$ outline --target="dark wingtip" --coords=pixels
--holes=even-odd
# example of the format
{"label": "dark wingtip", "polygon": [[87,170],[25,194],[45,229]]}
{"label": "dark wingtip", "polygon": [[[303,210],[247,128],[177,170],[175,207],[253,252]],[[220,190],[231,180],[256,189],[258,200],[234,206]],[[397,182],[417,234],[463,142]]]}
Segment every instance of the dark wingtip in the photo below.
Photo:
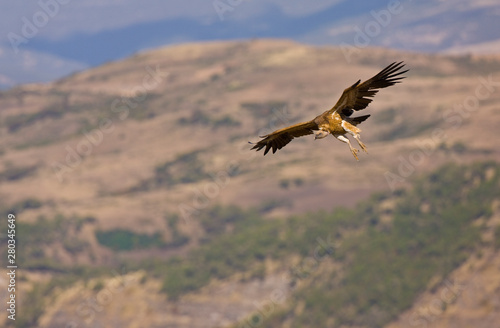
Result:
{"label": "dark wingtip", "polygon": [[357,86],[361,83],[361,80],[358,80],[358,81],[354,83],[351,87],[351,88],[355,88]]}
{"label": "dark wingtip", "polygon": [[407,77],[401,75],[409,71],[409,69],[408,69],[401,71],[401,69],[405,67],[405,65],[403,61],[399,61],[401,62],[394,62],[389,65],[381,71],[378,75],[380,79],[384,80],[385,84],[386,85],[380,86],[381,88],[390,86],[402,82],[400,81]]}

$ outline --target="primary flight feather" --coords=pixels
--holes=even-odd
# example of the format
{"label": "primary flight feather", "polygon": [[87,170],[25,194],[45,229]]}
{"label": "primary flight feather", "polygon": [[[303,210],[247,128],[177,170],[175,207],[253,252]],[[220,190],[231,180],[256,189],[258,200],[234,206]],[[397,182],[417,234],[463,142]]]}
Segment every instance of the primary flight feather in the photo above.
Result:
{"label": "primary flight feather", "polygon": [[251,149],[262,150],[265,146],[264,155],[266,155],[271,148],[273,153],[282,148],[295,138],[311,134],[315,134],[315,139],[321,139],[331,134],[342,142],[347,143],[354,157],[359,160],[357,155],[358,150],[352,146],[346,135],[350,135],[354,137],[362,149],[366,152],[366,146],[361,142],[359,133],[361,130],[356,126],[367,119],[370,115],[351,117],[353,112],[364,109],[368,106],[379,89],[388,87],[400,82],[405,77],[401,76],[409,70],[400,71],[405,65],[401,62],[394,62],[386,67],[376,75],[362,83],[360,79],[351,86],[345,89],[338,101],[332,108],[310,121],[296,124],[273,132],[262,137]]}

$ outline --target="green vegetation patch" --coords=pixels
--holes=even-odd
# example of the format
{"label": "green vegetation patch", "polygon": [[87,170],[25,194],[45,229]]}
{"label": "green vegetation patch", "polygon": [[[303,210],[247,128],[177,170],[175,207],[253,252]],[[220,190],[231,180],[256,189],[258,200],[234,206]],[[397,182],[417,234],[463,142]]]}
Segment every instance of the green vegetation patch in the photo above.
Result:
{"label": "green vegetation patch", "polygon": [[256,118],[260,119],[268,117],[274,112],[272,111],[278,111],[289,104],[285,101],[269,101],[267,102],[246,102],[239,104],[242,108],[248,111]]}
{"label": "green vegetation patch", "polygon": [[19,114],[13,115],[6,117],[5,122],[9,132],[15,132],[21,128],[32,124],[39,120],[52,118],[53,119],[62,117],[64,114],[64,108],[56,106],[50,106],[38,112],[29,114]]}
{"label": "green vegetation patch", "polygon": [[495,230],[494,237],[494,245],[497,250],[500,249],[500,225],[498,225]]}
{"label": "green vegetation patch", "polygon": [[[28,223],[18,220],[16,233],[17,241],[17,253],[19,258],[22,259],[23,268],[37,270],[53,270],[55,271],[66,270],[57,260],[57,255],[48,257],[45,251],[56,243],[62,243],[63,248],[73,256],[84,251],[89,247],[89,243],[85,240],[78,237],[78,233],[84,224],[92,223],[96,220],[92,217],[80,217],[76,216],[66,217],[62,215],[56,215],[54,218],[50,219],[40,215],[34,223]],[[37,206],[36,202],[28,200],[25,206]]]}
{"label": "green vegetation patch", "polygon": [[[439,121],[432,121],[417,123],[413,121],[404,121],[394,125],[388,130],[378,134],[377,139],[379,141],[386,141],[395,140],[403,138],[408,138],[416,136],[431,130],[435,128],[439,125]],[[389,112],[389,110],[385,112]]]}
{"label": "green vegetation patch", "polygon": [[35,165],[31,165],[33,166],[10,166],[3,170],[5,171],[0,172],[0,181],[3,180],[9,181],[20,180],[31,175],[35,173],[39,166]]}
{"label": "green vegetation patch", "polygon": [[155,168],[155,182],[157,186],[166,185],[173,185],[181,183],[192,183],[206,178],[208,175],[204,168],[204,163],[199,158],[199,150],[179,155],[176,159],[163,163],[165,164],[160,165]]}
{"label": "green vegetation patch", "polygon": [[[353,229],[357,223],[350,220],[351,212],[342,208],[330,214],[322,213],[309,214],[306,221],[302,218],[294,217],[285,221],[277,220],[266,220],[256,210],[244,210],[233,207],[225,208],[216,206],[212,211],[220,214],[219,222],[208,222],[208,217],[216,217],[209,215],[201,219],[203,227],[213,234],[217,234],[218,238],[212,238],[190,253],[187,258],[174,258],[163,264],[153,262],[142,265],[152,271],[156,276],[164,276],[163,291],[167,293],[169,298],[176,299],[186,293],[202,287],[212,279],[224,279],[237,272],[254,272],[254,275],[261,277],[263,273],[261,265],[266,258],[281,260],[292,254],[303,256],[309,255],[317,245],[317,237],[327,238],[328,232],[336,236],[340,230]],[[234,225],[232,231],[225,228],[229,224]]]}
{"label": "green vegetation patch", "polygon": [[35,198],[27,198],[25,199],[20,201],[10,206],[6,207],[0,207],[0,211],[1,215],[6,217],[9,214],[18,214],[25,210],[30,209],[36,209],[41,207],[43,203],[39,200]]}
{"label": "green vegetation patch", "polygon": [[165,219],[169,228],[171,232],[171,240],[164,245],[167,247],[172,247],[174,248],[183,246],[189,242],[190,238],[186,235],[180,232],[178,227],[179,223],[179,216],[175,214],[171,214],[166,216]]}
{"label": "green vegetation patch", "polygon": [[177,184],[191,183],[199,181],[210,177],[208,173],[205,169],[205,166],[199,155],[201,151],[198,150],[178,155],[175,159],[166,162],[155,167],[154,174],[152,178],[141,181],[140,183],[129,190],[130,192],[145,191],[161,187],[165,187],[168,188]]}
{"label": "green vegetation patch", "polygon": [[210,127],[210,126],[215,129],[226,127],[238,127],[242,123],[230,115],[227,114],[219,117],[214,117],[210,115],[205,111],[198,110],[194,110],[190,116],[182,117],[177,120],[178,123],[182,125],[198,125]]}
{"label": "green vegetation patch", "polygon": [[116,251],[124,251],[164,246],[163,238],[159,232],[152,235],[146,234],[139,234],[128,230],[120,229],[115,229],[106,231],[96,230],[95,233],[97,239],[100,244]]}

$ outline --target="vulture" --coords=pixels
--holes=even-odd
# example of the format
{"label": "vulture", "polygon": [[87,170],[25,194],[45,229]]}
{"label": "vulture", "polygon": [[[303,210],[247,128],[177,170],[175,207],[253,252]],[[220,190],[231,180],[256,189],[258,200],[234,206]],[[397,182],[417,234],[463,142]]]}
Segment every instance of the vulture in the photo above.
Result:
{"label": "vulture", "polygon": [[344,90],[340,98],[334,106],[320,115],[309,121],[300,123],[284,128],[280,129],[261,137],[262,139],[255,143],[248,142],[254,146],[250,149],[260,150],[265,148],[264,153],[265,156],[271,148],[273,153],[282,148],[295,138],[313,134],[315,135],[315,140],[324,138],[331,134],[339,140],[347,144],[356,160],[359,160],[358,155],[358,149],[354,148],[347,136],[352,136],[366,153],[367,151],[366,145],[360,140],[360,130],[357,126],[371,116],[365,115],[353,117],[351,115],[356,111],[365,109],[371,102],[379,89],[388,87],[400,82],[406,77],[401,76],[409,70],[402,70],[405,65],[403,62],[394,62],[382,70],[376,75],[362,83],[360,80]]}

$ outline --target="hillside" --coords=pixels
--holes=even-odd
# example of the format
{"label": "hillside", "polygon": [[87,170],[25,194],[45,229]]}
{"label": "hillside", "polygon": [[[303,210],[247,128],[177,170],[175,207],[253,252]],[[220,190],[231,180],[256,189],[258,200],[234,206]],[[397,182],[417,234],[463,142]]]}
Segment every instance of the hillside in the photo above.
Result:
{"label": "hillside", "polygon": [[[341,48],[311,47],[279,39],[178,45],[141,53],[122,61],[109,63],[48,84],[25,85],[0,93],[0,190],[2,215],[15,211],[19,219],[19,255],[24,265],[20,291],[29,304],[24,310],[25,325],[56,327],[71,319],[91,323],[96,320],[106,326],[138,325],[146,315],[151,326],[202,327],[208,315],[215,326],[228,326],[253,312],[256,302],[264,302],[275,289],[286,299],[268,321],[293,326],[308,321],[312,303],[317,319],[361,326],[388,324],[402,313],[400,326],[404,326],[406,312],[428,301],[444,279],[470,261],[489,271],[492,265],[470,258],[482,252],[498,262],[495,246],[479,244],[480,234],[495,231],[497,189],[487,183],[495,180],[500,153],[495,141],[500,120],[499,101],[500,57],[424,55],[377,48],[363,49],[348,65]],[[312,137],[299,139],[272,156],[249,151],[249,143],[274,128],[310,119],[333,105],[344,88],[358,80],[369,78],[391,62],[404,60],[410,70],[404,83],[381,91],[365,112],[374,115],[360,127],[369,151],[356,163],[346,145],[331,138],[313,142]],[[372,283],[357,266],[376,242],[373,252],[393,247],[391,240],[402,243],[396,270],[407,267],[406,275],[419,278],[402,295],[372,307],[378,294],[391,290],[385,282],[370,290],[371,300],[347,285],[341,295],[323,301],[347,306],[345,316],[323,317],[330,309],[317,307],[318,291],[333,289],[351,272],[351,285]],[[282,275],[314,252],[317,237],[328,231],[342,237],[343,251],[315,272],[317,278],[297,282],[291,291]],[[441,197],[451,213],[464,212],[457,226],[444,224],[439,231],[429,222],[443,217],[445,209],[433,210],[431,199]],[[425,272],[407,266],[405,256],[416,256],[408,242],[416,242],[422,252],[436,252],[431,259],[421,256]],[[442,194],[423,183],[444,176],[435,189],[459,179],[462,173],[472,175]],[[444,200],[460,192],[471,196],[470,205],[462,209]],[[450,243],[437,250],[425,248],[443,233]],[[396,224],[410,217],[424,220],[423,228]],[[108,291],[105,307],[91,307],[89,302]],[[437,169],[450,162],[467,166],[453,166],[451,178]],[[140,308],[120,296],[122,292],[144,300]],[[408,208],[400,217],[393,213],[396,203]],[[110,287],[118,281],[132,281],[122,289]],[[422,240],[413,240],[413,230],[422,228]],[[409,241],[401,241],[393,230],[406,233]],[[492,188],[493,195],[478,194],[483,188]],[[484,221],[481,229],[468,229],[480,220]],[[484,172],[476,162],[490,161]],[[459,320],[448,314],[440,320]],[[426,229],[440,234],[426,237]],[[430,202],[407,205],[424,198]],[[389,259],[378,252],[373,258]]]}
{"label": "hillside", "polygon": [[[498,293],[500,286],[497,267],[500,247],[500,212],[498,196],[500,192],[500,165],[490,162],[465,166],[447,165],[430,174],[413,179],[413,187],[399,190],[394,194],[388,192],[375,194],[352,210],[341,208],[328,212],[318,212],[271,221],[254,210],[243,210],[236,207],[216,207],[209,210],[201,220],[206,235],[201,245],[184,256],[176,256],[163,260],[145,257],[131,261],[124,261],[117,266],[104,266],[91,268],[62,266],[27,271],[25,281],[37,284],[25,295],[19,327],[35,326],[52,327],[101,325],[107,327],[128,326],[217,327],[255,325],[266,327],[347,327],[393,327],[426,326],[433,324],[437,327],[489,327],[498,320]],[[30,232],[31,238],[46,235],[43,228]],[[20,242],[31,246],[31,241],[26,238]]]}

